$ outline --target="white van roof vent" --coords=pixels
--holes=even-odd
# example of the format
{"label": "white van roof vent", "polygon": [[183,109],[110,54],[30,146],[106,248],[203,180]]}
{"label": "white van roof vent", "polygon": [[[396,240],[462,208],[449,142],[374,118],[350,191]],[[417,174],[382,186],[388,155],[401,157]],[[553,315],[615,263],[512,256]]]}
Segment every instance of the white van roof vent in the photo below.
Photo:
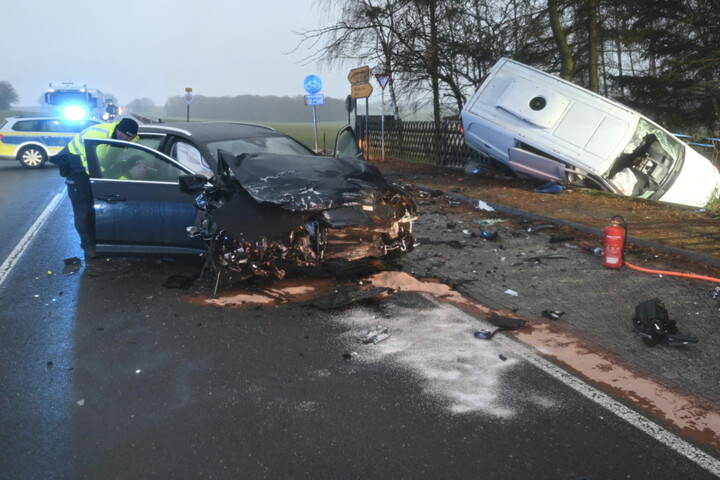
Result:
{"label": "white van roof vent", "polygon": [[536,83],[528,81],[522,78],[515,78],[506,89],[497,101],[496,106],[532,124],[542,128],[553,128],[568,108],[569,102],[563,95],[540,86]]}

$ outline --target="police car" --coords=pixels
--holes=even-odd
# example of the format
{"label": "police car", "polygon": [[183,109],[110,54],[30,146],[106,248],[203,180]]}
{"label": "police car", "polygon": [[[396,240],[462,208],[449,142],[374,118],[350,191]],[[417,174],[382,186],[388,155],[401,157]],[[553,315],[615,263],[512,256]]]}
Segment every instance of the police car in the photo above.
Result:
{"label": "police car", "polygon": [[76,134],[88,127],[99,122],[91,119],[75,120],[59,117],[21,117],[7,117],[0,125],[0,160],[18,160],[23,167],[30,169],[39,168],[43,166],[50,156],[54,155],[69,143]]}

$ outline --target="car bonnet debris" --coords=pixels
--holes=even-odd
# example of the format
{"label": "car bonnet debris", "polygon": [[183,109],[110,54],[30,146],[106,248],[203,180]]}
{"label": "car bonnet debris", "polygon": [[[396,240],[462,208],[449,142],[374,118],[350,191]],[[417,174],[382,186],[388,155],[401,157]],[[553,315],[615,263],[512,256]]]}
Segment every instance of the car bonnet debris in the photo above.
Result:
{"label": "car bonnet debris", "polygon": [[417,206],[410,195],[399,187],[387,183],[378,168],[361,159],[259,154],[233,156],[220,150],[217,175],[212,188],[205,190],[196,203],[201,213],[190,233],[209,240],[209,259],[215,271],[226,268],[248,275],[284,277],[283,263],[311,266],[333,261],[348,262],[384,256],[393,252],[403,252],[413,248],[415,240],[412,230]]}
{"label": "car bonnet debris", "polygon": [[662,301],[656,298],[640,302],[636,307],[633,319],[633,325],[643,342],[650,346],[654,346],[660,343],[669,346],[679,346],[698,342],[697,338],[685,335],[680,335],[675,321],[670,319],[666,308]]}
{"label": "car bonnet debris", "polygon": [[361,336],[360,340],[361,340],[363,344],[376,344],[388,338],[390,335],[388,332],[388,327],[384,327],[379,325],[375,327],[368,330],[365,334]]}

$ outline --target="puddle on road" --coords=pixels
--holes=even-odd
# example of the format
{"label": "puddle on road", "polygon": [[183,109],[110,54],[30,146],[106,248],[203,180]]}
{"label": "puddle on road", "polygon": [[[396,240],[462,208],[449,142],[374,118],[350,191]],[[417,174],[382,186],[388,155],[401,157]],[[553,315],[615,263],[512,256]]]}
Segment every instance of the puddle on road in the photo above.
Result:
{"label": "puddle on road", "polygon": [[[545,355],[553,358],[578,375],[622,398],[674,426],[686,437],[720,449],[720,413],[699,399],[669,390],[661,384],[638,374],[620,364],[609,355],[596,352],[581,339],[564,330],[559,326],[538,319],[513,332],[514,338],[535,348]],[[287,279],[273,282],[270,287],[227,292],[218,298],[196,297],[191,302],[225,307],[240,308],[306,302],[337,292],[338,283],[331,279]],[[467,312],[484,318],[495,311],[465,297],[450,287],[435,280],[419,280],[409,274],[401,272],[386,271],[369,276],[360,282],[358,286],[369,285],[393,290],[378,296],[388,296],[396,292],[416,292],[430,294],[438,300],[450,303]],[[501,315],[507,312],[496,311]]]}
{"label": "puddle on road", "polygon": [[689,396],[675,392],[653,380],[642,376],[615,361],[611,356],[594,351],[580,338],[544,323],[535,323],[513,332],[513,336],[563,364],[568,370],[573,371],[595,384],[601,385],[615,395],[624,398],[666,422],[677,427],[685,437],[720,448],[720,414],[707,405],[703,405],[703,400],[694,400]]}

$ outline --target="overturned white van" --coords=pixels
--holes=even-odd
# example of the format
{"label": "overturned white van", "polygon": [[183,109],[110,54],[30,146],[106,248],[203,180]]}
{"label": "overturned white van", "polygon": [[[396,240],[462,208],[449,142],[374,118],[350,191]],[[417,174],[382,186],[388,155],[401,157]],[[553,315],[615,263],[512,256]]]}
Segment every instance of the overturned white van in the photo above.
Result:
{"label": "overturned white van", "polygon": [[497,62],[461,112],[465,141],[473,149],[507,165],[520,176],[544,180],[553,180],[564,184],[573,183],[621,194],[701,207],[720,194],[720,172],[710,161],[648,118],[620,104],[552,75],[504,57]]}

